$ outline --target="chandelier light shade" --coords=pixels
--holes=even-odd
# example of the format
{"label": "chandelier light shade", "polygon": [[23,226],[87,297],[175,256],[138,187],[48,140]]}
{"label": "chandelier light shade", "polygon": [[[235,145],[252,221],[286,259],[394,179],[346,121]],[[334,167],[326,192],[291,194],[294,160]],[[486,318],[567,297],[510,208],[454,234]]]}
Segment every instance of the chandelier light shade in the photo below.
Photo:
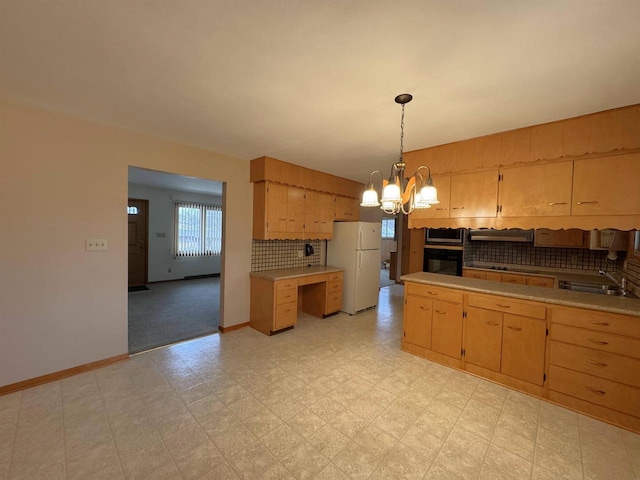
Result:
{"label": "chandelier light shade", "polygon": [[[399,160],[392,165],[389,180],[385,180],[383,175],[379,170],[375,170],[370,173],[367,188],[363,194],[361,207],[380,207],[385,213],[393,215],[401,212],[407,215],[416,209],[430,208],[434,204],[439,203],[436,188],[433,184],[430,168],[426,166],[419,166],[412,176],[404,179],[404,171],[407,165],[403,158],[404,112],[405,104],[411,101],[413,97],[409,94],[402,94],[395,97],[395,102],[402,105],[400,147]],[[373,174],[379,174],[382,179],[382,195],[381,200],[373,184]],[[423,169],[427,169],[426,177],[419,172]]]}

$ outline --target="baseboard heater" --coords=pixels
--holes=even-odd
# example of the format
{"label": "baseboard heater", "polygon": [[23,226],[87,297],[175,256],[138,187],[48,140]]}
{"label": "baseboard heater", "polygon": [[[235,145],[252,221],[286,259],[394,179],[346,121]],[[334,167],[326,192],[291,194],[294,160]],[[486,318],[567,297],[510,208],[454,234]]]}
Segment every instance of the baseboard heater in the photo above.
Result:
{"label": "baseboard heater", "polygon": [[194,279],[199,279],[216,277],[220,277],[220,273],[215,273],[211,274],[193,275],[183,277],[183,279],[187,280]]}

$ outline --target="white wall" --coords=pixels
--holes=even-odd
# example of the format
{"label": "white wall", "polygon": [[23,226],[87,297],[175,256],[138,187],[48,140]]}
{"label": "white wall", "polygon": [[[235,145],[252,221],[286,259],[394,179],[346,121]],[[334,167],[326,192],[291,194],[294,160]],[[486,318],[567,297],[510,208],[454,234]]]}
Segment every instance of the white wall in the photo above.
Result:
{"label": "white wall", "polygon": [[[224,182],[225,208],[221,290],[221,325],[227,327],[249,321],[249,278],[251,255],[252,197],[248,161],[58,114],[0,102],[0,386],[127,353],[127,204],[128,165]],[[89,252],[85,250],[85,239],[107,238],[109,251]]]}
{"label": "white wall", "polygon": [[148,282],[182,279],[186,276],[220,273],[221,269],[221,256],[174,258],[173,252],[174,230],[174,201],[188,201],[199,202],[212,205],[222,205],[222,198],[218,196],[160,188],[144,185],[128,183],[128,196],[132,198],[149,200],[149,209],[148,213],[149,227],[148,252]]}

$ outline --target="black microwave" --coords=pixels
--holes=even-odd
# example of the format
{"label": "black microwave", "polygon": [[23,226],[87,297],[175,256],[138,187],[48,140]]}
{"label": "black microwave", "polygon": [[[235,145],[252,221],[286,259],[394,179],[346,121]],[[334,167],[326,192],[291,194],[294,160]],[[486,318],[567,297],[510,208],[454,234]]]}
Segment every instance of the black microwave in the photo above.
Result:
{"label": "black microwave", "polygon": [[430,228],[426,228],[425,244],[439,244],[458,245],[462,245],[463,243],[465,229]]}

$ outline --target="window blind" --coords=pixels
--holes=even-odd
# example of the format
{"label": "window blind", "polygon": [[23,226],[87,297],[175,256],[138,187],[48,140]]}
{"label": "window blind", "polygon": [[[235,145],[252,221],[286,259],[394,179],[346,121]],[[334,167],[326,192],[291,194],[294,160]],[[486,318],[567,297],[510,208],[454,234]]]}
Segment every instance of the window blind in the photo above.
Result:
{"label": "window blind", "polygon": [[222,206],[188,202],[175,202],[175,257],[187,257],[220,255],[222,242]]}

